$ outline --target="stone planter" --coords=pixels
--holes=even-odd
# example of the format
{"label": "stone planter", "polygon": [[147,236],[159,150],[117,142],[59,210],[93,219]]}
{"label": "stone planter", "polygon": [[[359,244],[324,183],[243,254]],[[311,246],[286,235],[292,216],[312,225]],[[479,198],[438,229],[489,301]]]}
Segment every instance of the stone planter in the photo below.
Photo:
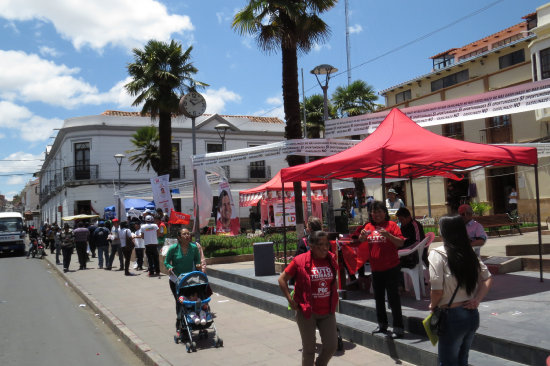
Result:
{"label": "stone planter", "polygon": [[286,266],[285,265],[283,262],[275,262],[275,272],[278,273],[282,273],[284,270]]}

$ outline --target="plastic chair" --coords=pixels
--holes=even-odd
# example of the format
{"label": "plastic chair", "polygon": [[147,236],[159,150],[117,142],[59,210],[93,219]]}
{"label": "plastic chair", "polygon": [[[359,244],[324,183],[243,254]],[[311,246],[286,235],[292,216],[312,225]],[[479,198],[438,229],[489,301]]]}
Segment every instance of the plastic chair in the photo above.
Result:
{"label": "plastic chair", "polygon": [[421,241],[417,243],[409,248],[400,250],[398,252],[399,257],[403,257],[411,254],[417,251],[419,260],[414,268],[401,268],[401,272],[408,275],[411,280],[415,294],[416,300],[420,300],[421,296],[426,296],[426,290],[424,284],[424,271],[422,259],[422,255],[425,248],[430,245],[433,240],[435,236],[434,233],[431,232],[426,234],[425,238]]}

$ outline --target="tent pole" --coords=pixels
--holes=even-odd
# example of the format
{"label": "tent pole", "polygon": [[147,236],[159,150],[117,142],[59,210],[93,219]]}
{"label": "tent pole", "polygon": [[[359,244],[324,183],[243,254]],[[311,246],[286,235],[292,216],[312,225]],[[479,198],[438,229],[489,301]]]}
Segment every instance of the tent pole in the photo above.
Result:
{"label": "tent pole", "polygon": [[382,164],[381,177],[382,181],[382,200],[386,205],[386,199],[385,182],[385,168]]}
{"label": "tent pole", "polygon": [[427,177],[427,194],[428,212],[428,217],[432,218],[431,208],[431,204],[430,187],[430,177]]}
{"label": "tent pole", "polygon": [[538,164],[534,164],[535,182],[536,196],[537,218],[538,237],[539,251],[539,260],[540,278],[540,282],[543,282],[543,270],[542,247],[541,225],[540,204],[540,194],[539,190],[538,169]]}
{"label": "tent pole", "polygon": [[415,208],[414,199],[413,184],[413,180],[411,176],[410,179],[410,185],[411,195],[412,213],[412,218],[415,219]]}
{"label": "tent pole", "polygon": [[282,182],[282,192],[283,212],[283,237],[284,257],[284,263],[286,268],[287,262],[287,248],[286,227],[286,209],[285,211],[286,206],[285,201],[285,197],[284,182]]}

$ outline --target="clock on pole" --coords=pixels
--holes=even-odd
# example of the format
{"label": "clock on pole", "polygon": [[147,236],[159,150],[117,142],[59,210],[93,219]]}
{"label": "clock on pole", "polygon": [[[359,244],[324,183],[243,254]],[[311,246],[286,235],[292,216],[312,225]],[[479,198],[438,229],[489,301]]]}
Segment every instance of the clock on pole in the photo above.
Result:
{"label": "clock on pole", "polygon": [[206,108],[206,102],[203,96],[199,93],[192,91],[184,96],[180,101],[180,109],[183,114],[188,117],[193,118],[201,116],[205,112]]}

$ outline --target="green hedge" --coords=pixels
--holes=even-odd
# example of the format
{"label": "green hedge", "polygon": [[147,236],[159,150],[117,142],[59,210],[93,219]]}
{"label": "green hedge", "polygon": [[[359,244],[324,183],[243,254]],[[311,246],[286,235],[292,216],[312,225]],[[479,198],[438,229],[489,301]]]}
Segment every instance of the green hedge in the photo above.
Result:
{"label": "green hedge", "polygon": [[[234,236],[201,235],[200,242],[206,257],[232,256],[235,255],[252,254],[253,252],[253,243],[262,242],[273,242],[275,252],[282,251],[284,247],[283,238],[283,234],[277,233],[261,236],[249,238],[244,235]],[[297,237],[295,232],[286,232],[287,242],[287,252],[294,253],[296,249]]]}

